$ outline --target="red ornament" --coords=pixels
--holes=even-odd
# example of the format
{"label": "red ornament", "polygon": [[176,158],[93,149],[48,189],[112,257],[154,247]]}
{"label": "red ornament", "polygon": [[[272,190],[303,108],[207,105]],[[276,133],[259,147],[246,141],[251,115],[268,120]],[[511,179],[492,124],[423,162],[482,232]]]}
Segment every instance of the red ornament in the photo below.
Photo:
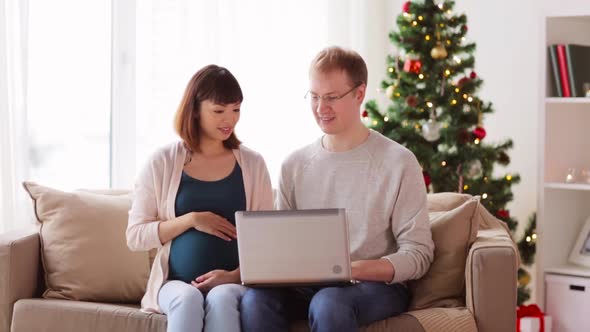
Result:
{"label": "red ornament", "polygon": [[410,11],[410,1],[408,1],[404,3],[402,9],[404,13],[409,13]]}
{"label": "red ornament", "polygon": [[415,60],[407,59],[404,64],[404,66],[403,70],[407,72],[412,72],[416,74],[419,74],[421,69],[422,64],[420,60]]}
{"label": "red ornament", "polygon": [[[426,187],[428,187],[431,183],[431,178],[429,174],[425,171],[423,171],[423,175]],[[428,191],[428,188],[427,189]]]}
{"label": "red ornament", "polygon": [[477,75],[473,70],[470,74],[470,78],[473,79],[474,79],[478,76]]}
{"label": "red ornament", "polygon": [[496,214],[497,217],[503,219],[508,219],[509,217],[509,211],[502,209],[501,209],[497,211]]}
{"label": "red ornament", "polygon": [[406,98],[406,102],[408,106],[413,108],[417,106],[418,102],[418,98],[415,95],[411,95]]}
{"label": "red ornament", "polygon": [[468,30],[468,26],[466,25],[464,25],[460,28],[465,32],[469,31]]}
{"label": "red ornament", "polygon": [[365,110],[362,112],[362,117],[365,118],[369,117],[368,116],[368,112],[369,111]]}
{"label": "red ornament", "polygon": [[467,77],[464,77],[462,78],[457,82],[457,86],[460,88],[465,84],[471,80]]}
{"label": "red ornament", "polygon": [[472,132],[472,133],[476,139],[477,138],[481,140],[485,138],[486,136],[486,132],[484,128],[482,127],[476,127]]}

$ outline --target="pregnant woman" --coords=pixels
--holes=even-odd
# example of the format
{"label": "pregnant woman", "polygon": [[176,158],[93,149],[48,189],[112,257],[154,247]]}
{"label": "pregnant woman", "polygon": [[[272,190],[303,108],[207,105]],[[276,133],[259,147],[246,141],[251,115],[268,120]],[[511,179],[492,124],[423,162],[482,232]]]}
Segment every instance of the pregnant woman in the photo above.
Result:
{"label": "pregnant woman", "polygon": [[167,331],[202,331],[230,331],[240,331],[239,302],[245,288],[239,285],[240,279],[234,212],[241,210],[271,210],[273,206],[271,182],[265,162],[259,154],[243,146],[234,133],[234,129],[240,117],[240,106],[243,99],[242,91],[235,77],[226,68],[210,65],[198,71],[189,82],[175,117],[175,129],[181,140],[158,149],[149,159],[136,179],[126,235],[129,248],[136,251],[157,250],[141,306],[143,311],[161,313],[168,315]]}

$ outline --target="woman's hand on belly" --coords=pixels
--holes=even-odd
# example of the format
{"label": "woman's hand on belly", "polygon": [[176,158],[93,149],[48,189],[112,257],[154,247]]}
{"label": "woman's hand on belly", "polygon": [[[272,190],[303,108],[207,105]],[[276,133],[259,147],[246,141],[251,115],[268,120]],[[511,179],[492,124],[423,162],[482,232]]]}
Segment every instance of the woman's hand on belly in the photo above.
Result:
{"label": "woman's hand on belly", "polygon": [[206,293],[214,287],[218,285],[230,283],[240,283],[240,277],[239,268],[232,271],[220,270],[214,270],[196,278],[191,284],[202,292]]}
{"label": "woman's hand on belly", "polygon": [[196,230],[216,236],[227,241],[230,241],[237,238],[237,232],[235,226],[231,224],[228,220],[214,213],[210,212],[191,212],[192,216],[192,225]]}

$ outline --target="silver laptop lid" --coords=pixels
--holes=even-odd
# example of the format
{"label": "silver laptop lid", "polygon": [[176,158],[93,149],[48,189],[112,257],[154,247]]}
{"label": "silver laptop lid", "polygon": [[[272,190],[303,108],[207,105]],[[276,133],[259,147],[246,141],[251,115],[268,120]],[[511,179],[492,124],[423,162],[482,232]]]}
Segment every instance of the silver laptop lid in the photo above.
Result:
{"label": "silver laptop lid", "polygon": [[238,246],[242,283],[249,285],[297,284],[318,284],[338,282],[351,282],[348,234],[348,229],[344,209],[322,209],[320,210],[261,211],[242,211],[236,212],[236,223],[238,238]]}

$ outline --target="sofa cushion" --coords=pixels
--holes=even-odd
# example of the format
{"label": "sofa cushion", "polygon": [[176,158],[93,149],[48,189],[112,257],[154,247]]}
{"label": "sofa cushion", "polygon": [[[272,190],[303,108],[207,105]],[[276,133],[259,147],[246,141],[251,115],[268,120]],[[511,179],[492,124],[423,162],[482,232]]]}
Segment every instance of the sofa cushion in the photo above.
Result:
{"label": "sofa cushion", "polygon": [[128,192],[109,192],[97,193],[89,191],[64,192],[27,181],[23,185],[33,200],[36,217],[40,223],[41,255],[47,289],[43,294],[45,298],[128,303],[138,303],[143,296],[149,275],[149,256],[147,252],[132,252],[127,248],[125,234],[131,200]]}
{"label": "sofa cushion", "polygon": [[416,310],[434,307],[457,307],[465,305],[465,271],[466,261],[470,246],[474,243],[477,235],[477,214],[479,206],[479,197],[450,193],[428,194],[428,207],[433,239],[435,246],[433,262],[429,270],[422,278],[408,283],[413,295],[409,310]]}
{"label": "sofa cushion", "polygon": [[425,331],[446,332],[477,332],[478,330],[475,319],[471,311],[465,307],[457,307],[455,308],[432,308],[407,312],[407,315],[414,317],[421,325]]}
{"label": "sofa cushion", "polygon": [[[43,332],[61,331],[63,332],[78,331],[111,332],[115,331],[138,332],[143,331],[166,332],[166,315],[142,313],[137,306],[70,301],[49,299],[26,299],[18,301],[15,305],[11,332],[18,332],[30,331]],[[361,328],[362,332],[394,331],[399,332],[425,332],[415,317],[405,314],[379,321]],[[309,331],[306,321],[297,321],[290,325],[290,332],[300,332]]]}
{"label": "sofa cushion", "polygon": [[[423,332],[425,331],[422,326],[416,318],[408,314],[403,314],[373,323],[360,328],[360,332],[386,332],[390,331],[401,332]],[[295,321],[290,325],[289,330],[291,332],[309,332],[308,321]]]}
{"label": "sofa cushion", "polygon": [[30,331],[41,332],[52,332],[56,331],[65,332],[91,331],[98,332],[113,332],[117,331],[136,332],[150,331],[157,332],[166,332],[166,316],[158,314],[149,314],[141,312],[138,306],[131,306],[75,301],[48,299],[23,299],[15,303],[11,332],[26,332]]}

